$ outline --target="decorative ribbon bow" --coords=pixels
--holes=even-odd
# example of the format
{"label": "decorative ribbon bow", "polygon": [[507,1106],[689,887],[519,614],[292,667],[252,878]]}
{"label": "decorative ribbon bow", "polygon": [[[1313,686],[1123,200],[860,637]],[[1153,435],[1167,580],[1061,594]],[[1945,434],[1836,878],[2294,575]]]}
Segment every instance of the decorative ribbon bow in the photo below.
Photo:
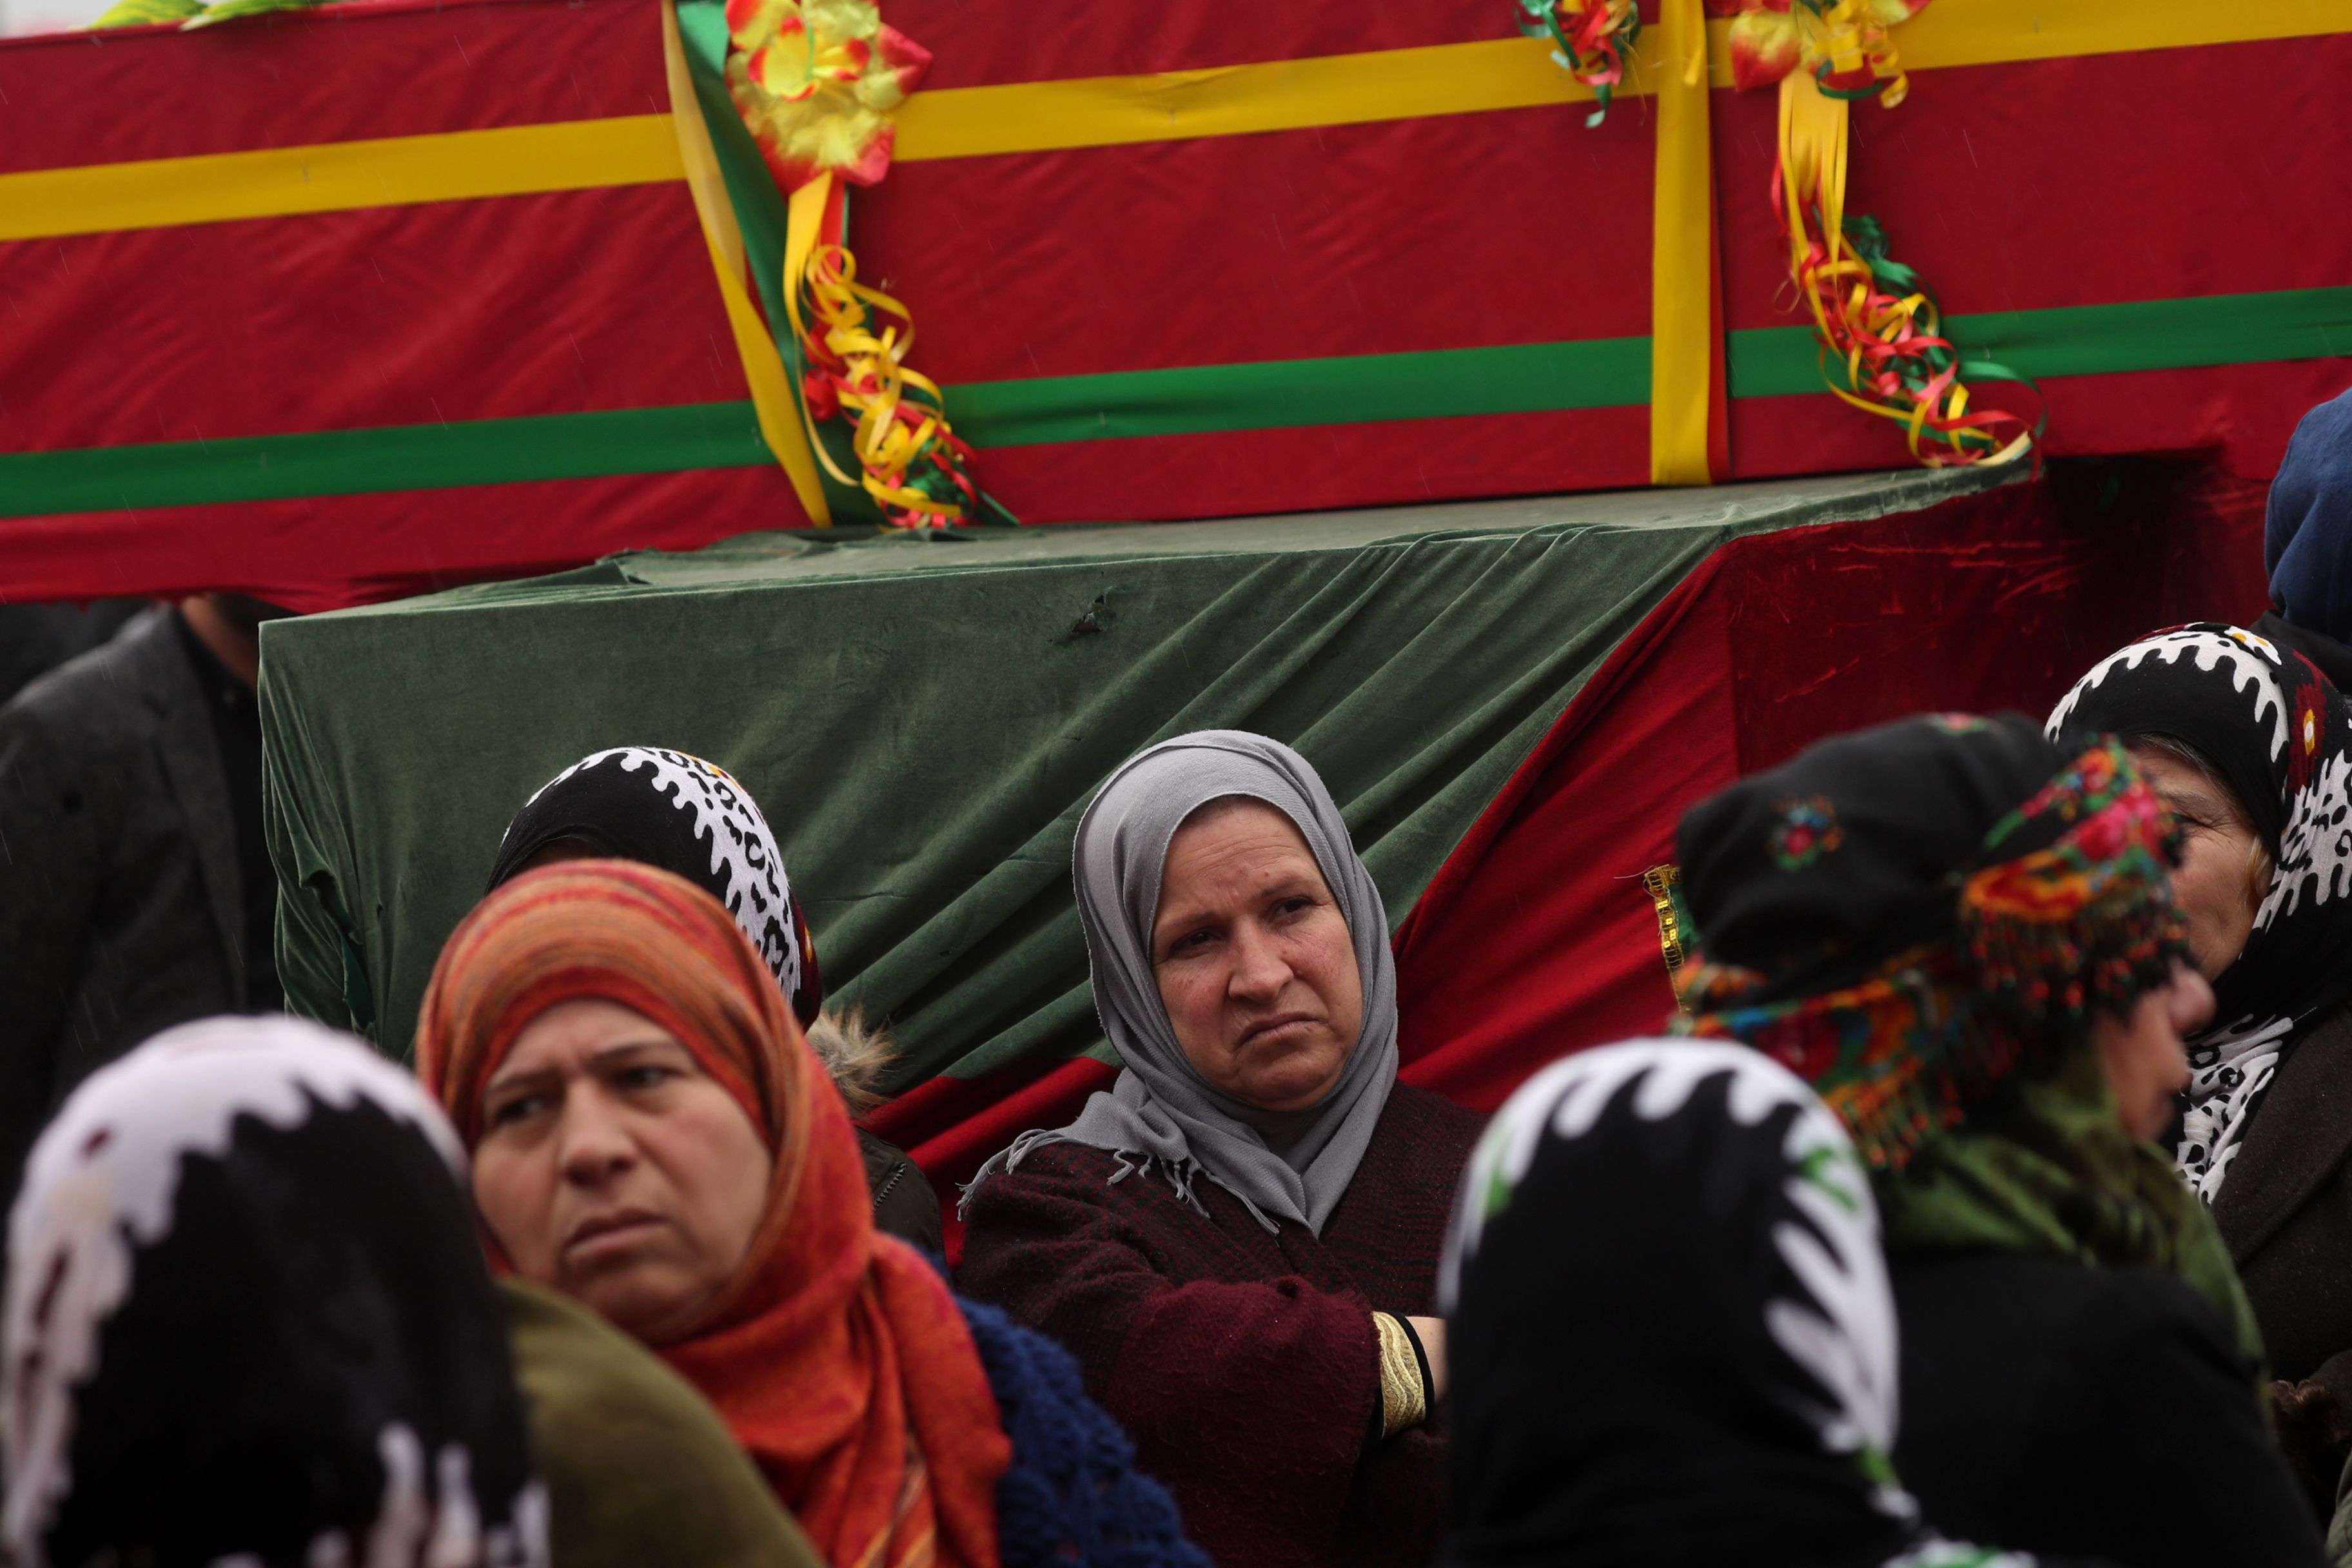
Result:
{"label": "decorative ribbon bow", "polygon": [[[856,280],[856,260],[846,247],[845,185],[872,186],[888,172],[896,141],[892,116],[931,63],[929,52],[882,22],[873,0],[727,0],[730,44],[725,70],[731,97],[790,202],[783,290],[803,365],[800,396],[817,459],[838,483],[862,488],[890,525],[917,528],[961,522],[987,501],[967,472],[971,450],[950,428],[939,385],[904,363],[914,339],[912,317],[900,301]],[[843,472],[814,427],[841,416],[853,419],[856,477]]]}
{"label": "decorative ribbon bow", "polygon": [[1518,28],[1528,37],[1550,38],[1554,46],[1552,58],[1594,91],[1597,107],[1585,121],[1588,127],[1598,126],[1606,117],[1615,89],[1623,79],[1626,57],[1639,37],[1642,23],[1633,0],[1516,0],[1522,14]]}
{"label": "decorative ribbon bow", "polygon": [[1936,467],[2011,459],[2034,447],[2041,427],[2011,413],[1971,408],[1966,375],[2032,386],[2026,378],[1992,361],[1962,362],[1955,345],[1941,333],[1937,303],[1916,271],[1892,258],[1887,233],[1874,217],[1845,212],[1850,104],[1874,96],[1888,109],[1902,101],[1908,86],[1886,29],[1922,11],[1928,0],[1754,0],[1731,7],[1717,0],[1717,10],[1736,9],[1730,42],[1735,84],[1743,89],[1779,83],[1780,152],[1770,197],[1789,240],[1790,273],[1821,335],[1823,376],[1834,394],[1852,406],[1903,425],[1914,458]]}
{"label": "decorative ribbon bow", "polygon": [[1887,30],[1922,11],[1929,0],[1756,0],[1745,5],[1718,2],[1714,9],[1734,16],[1728,37],[1735,85],[1741,89],[1779,83],[1801,64],[1825,93],[1843,100],[1882,96],[1887,108],[1899,104],[1908,89]]}

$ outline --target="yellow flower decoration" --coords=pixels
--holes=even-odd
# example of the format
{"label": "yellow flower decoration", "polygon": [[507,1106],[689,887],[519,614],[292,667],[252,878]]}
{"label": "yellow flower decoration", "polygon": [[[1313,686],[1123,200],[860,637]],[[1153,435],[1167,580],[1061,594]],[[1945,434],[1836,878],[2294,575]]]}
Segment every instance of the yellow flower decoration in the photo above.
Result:
{"label": "yellow flower decoration", "polygon": [[912,92],[931,61],[928,51],[883,23],[872,0],[728,0],[726,15],[732,45],[726,64],[727,82],[737,107],[787,193],[824,174],[835,174],[850,184],[870,186],[887,172],[896,138],[890,113]]}

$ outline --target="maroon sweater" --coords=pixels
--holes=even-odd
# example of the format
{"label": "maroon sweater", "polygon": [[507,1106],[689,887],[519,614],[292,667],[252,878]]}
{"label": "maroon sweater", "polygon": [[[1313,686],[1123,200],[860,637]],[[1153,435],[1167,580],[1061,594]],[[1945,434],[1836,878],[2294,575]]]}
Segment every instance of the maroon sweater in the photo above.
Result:
{"label": "maroon sweater", "polygon": [[1379,1395],[1378,1340],[1370,1314],[1429,1315],[1451,1203],[1483,1119],[1434,1095],[1400,1084],[1393,1089],[1361,1164],[1319,1237],[1294,1222],[1269,1235],[1228,1191],[1206,1179],[1192,1185],[1207,1218],[1185,1206],[1156,1173],[1111,1184],[1113,1156],[1084,1145],[1049,1144],[977,1189],[971,1207],[959,1288],[1061,1341],[1081,1362],[1088,1390],[1135,1438],[1139,1468],[1171,1487],[1191,1538],[1227,1568],[1283,1568],[1428,1563],[1443,1521],[1444,1447],[1431,1423],[1381,1440],[1371,1436]]}

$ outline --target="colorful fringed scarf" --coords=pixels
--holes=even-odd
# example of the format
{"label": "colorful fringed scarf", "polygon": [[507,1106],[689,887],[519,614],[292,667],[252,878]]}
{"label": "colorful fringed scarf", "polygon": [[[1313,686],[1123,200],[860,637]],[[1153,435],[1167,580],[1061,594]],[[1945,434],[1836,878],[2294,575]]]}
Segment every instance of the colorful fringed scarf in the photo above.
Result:
{"label": "colorful fringed scarf", "polygon": [[2186,959],[2185,930],[2167,888],[2176,830],[2119,743],[2104,737],[2071,757],[2017,718],[1915,720],[1827,742],[1772,773],[1744,782],[1685,817],[1682,867],[1701,951],[1682,973],[1680,1033],[1741,1039],[1806,1079],[1846,1125],[1874,1171],[1894,1248],[1983,1246],[2051,1253],[2111,1267],[2151,1267],[2176,1273],[2212,1299],[2250,1351],[2258,1347],[2250,1311],[2210,1221],[2158,1150],[2123,1127],[2090,1039],[2096,1015],[2123,1016]]}

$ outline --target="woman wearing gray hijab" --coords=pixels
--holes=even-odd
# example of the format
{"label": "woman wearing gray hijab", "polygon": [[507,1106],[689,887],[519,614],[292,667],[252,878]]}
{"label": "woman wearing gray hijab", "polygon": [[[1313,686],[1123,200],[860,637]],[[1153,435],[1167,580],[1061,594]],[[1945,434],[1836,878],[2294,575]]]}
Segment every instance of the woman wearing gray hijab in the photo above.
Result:
{"label": "woman wearing gray hijab", "polygon": [[1482,1123],[1477,1116],[1397,1081],[1395,978],[1384,907],[1328,793],[1307,762],[1285,745],[1243,731],[1200,731],[1150,747],[1115,771],[1080,820],[1073,868],[1098,1016],[1124,1069],[1066,1128],[1026,1133],[986,1165],[967,1193],[962,1289],[1058,1338],[1078,1356],[1090,1391],[1138,1440],[1139,1466],[1170,1485],[1192,1538],[1217,1561],[1265,1567],[1427,1563],[1441,1522],[1444,1455],[1431,1415],[1445,1386],[1444,1328],[1430,1313],[1454,1190]]}

